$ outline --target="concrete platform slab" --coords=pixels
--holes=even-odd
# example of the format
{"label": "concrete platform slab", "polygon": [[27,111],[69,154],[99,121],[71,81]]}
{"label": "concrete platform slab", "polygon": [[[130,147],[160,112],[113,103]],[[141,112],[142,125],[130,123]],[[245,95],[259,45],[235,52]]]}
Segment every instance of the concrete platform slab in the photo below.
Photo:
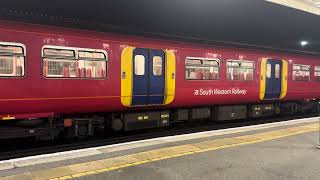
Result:
{"label": "concrete platform slab", "polygon": [[316,180],[320,179],[320,150],[316,148],[318,132],[309,132],[301,134],[273,140],[241,146],[237,146],[215,150],[202,153],[196,153],[185,156],[181,156],[177,158],[169,158],[164,160],[141,164],[136,166],[131,166],[113,171],[104,172],[82,177],[75,179],[82,180],[87,180],[91,179],[100,180],[108,179],[119,180],[153,179],[162,180],[195,180],[205,180],[209,179],[230,180],[246,180],[251,179],[268,180],[272,179],[283,180]]}
{"label": "concrete platform slab", "polygon": [[6,161],[1,161],[0,164],[4,169],[9,169],[32,166],[36,165],[62,161],[74,159],[108,153],[121,151],[130,150],[137,148],[142,148],[150,146],[161,145],[168,143],[172,143],[197,139],[208,138],[215,136],[219,136],[228,134],[232,134],[248,132],[253,131],[262,130],[284,126],[293,126],[299,124],[317,122],[319,121],[319,117],[312,118],[307,118],[288,121],[272,123],[256,125],[249,126],[236,128],[232,128],[220,130],[207,131],[203,132],[195,133],[165,137],[155,138],[151,139],[132,142],[110,145],[105,146],[101,147],[89,148],[78,150],[69,151],[42,155],[23,158],[19,158]]}
{"label": "concrete platform slab", "polygon": [[31,173],[23,173],[25,174],[21,174],[9,176],[1,178],[1,180],[34,180],[34,178]]}
{"label": "concrete platform slab", "polygon": [[[46,163],[42,165],[33,165],[20,167],[5,171],[0,171],[0,178],[11,178],[18,175],[27,174],[26,179],[31,174],[34,179],[62,179],[86,177],[90,175],[100,177],[99,174],[112,173],[118,171],[123,171],[123,169],[139,167],[145,164],[151,164],[189,156],[195,156],[208,153],[212,151],[220,151],[223,149],[231,149],[246,146],[252,146],[252,144],[263,144],[268,141],[273,141],[278,139],[317,131],[319,127],[317,122],[318,118],[310,118],[299,121],[275,123],[250,127],[244,127],[239,129],[235,128],[233,132],[231,129],[226,130],[210,131],[206,133],[197,133],[186,135],[181,135],[176,142],[172,141],[177,137],[172,137],[156,138],[154,143],[150,140],[128,143],[121,145],[112,145],[107,147],[90,148],[84,150],[70,151],[66,153],[59,153],[65,155],[70,153],[70,157],[82,157],[81,151],[90,154],[84,158],[79,158],[73,161],[67,160],[63,160],[53,163]],[[63,159],[63,156],[58,156],[59,152],[50,158]],[[11,162],[20,162],[24,162],[20,160],[13,160]],[[32,156],[23,160],[32,160]],[[142,146],[146,142],[148,142],[146,147]],[[128,149],[131,143],[133,149]],[[194,135],[194,139],[189,137]],[[91,154],[89,150],[93,150]],[[103,149],[101,152],[99,149]]]}
{"label": "concrete platform slab", "polygon": [[4,170],[13,169],[15,167],[13,163],[9,162],[3,162],[5,163],[0,163],[0,171]]}

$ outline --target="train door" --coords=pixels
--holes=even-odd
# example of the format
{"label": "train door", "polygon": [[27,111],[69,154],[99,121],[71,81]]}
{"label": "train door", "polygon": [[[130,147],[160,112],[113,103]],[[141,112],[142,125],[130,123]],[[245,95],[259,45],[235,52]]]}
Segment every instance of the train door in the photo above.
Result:
{"label": "train door", "polygon": [[265,98],[268,99],[277,99],[280,97],[281,91],[281,86],[282,66],[282,62],[281,60],[269,59],[267,60],[266,69],[266,83]]}
{"label": "train door", "polygon": [[133,66],[133,75],[132,104],[130,104],[134,106],[139,105],[160,105],[164,103],[165,83],[165,55],[164,51],[160,50],[148,49],[141,48],[137,48],[133,50],[133,56],[132,60]]}

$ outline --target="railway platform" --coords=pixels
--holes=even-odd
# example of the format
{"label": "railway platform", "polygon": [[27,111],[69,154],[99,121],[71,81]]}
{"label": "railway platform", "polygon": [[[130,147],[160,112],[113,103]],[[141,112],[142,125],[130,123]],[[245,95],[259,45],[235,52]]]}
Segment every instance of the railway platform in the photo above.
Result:
{"label": "railway platform", "polygon": [[0,162],[0,179],[10,180],[15,179],[31,180],[36,179],[109,179],[118,180],[129,179],[243,179],[320,179],[320,149],[317,148],[319,132],[319,118],[308,118],[288,121],[211,131],[166,137],[145,140],[133,142],[79,150],[9,160]]}

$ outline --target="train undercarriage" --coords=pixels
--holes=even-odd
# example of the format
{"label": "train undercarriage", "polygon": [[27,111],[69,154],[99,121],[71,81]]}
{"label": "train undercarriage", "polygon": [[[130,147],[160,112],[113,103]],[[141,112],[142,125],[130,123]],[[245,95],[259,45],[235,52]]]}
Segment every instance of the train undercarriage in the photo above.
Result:
{"label": "train undercarriage", "polygon": [[163,127],[169,126],[174,123],[201,121],[223,121],[247,119],[254,119],[266,117],[281,116],[286,116],[298,114],[319,113],[319,100],[310,100],[312,101],[273,102],[257,104],[241,105],[208,106],[198,107],[190,107],[164,110],[148,111],[136,111],[128,112],[88,114],[61,116],[62,115],[46,118],[27,119],[4,121],[0,122],[0,139],[7,139],[27,137],[34,137],[39,140],[51,140],[59,138],[80,138],[93,136],[98,133],[109,132],[120,132]]}

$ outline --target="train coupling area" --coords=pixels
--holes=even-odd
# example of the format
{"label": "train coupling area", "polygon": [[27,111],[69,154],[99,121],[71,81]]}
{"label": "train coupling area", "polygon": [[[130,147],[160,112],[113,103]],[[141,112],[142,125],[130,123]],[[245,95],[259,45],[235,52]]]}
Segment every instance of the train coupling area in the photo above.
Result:
{"label": "train coupling area", "polygon": [[319,117],[302,119],[227,129],[209,131],[151,139],[92,148],[70,151],[9,160],[0,162],[0,179],[8,180],[15,179],[28,179],[32,180],[53,179],[57,180],[68,179],[181,179],[319,179],[320,149],[316,148],[318,144]]}

